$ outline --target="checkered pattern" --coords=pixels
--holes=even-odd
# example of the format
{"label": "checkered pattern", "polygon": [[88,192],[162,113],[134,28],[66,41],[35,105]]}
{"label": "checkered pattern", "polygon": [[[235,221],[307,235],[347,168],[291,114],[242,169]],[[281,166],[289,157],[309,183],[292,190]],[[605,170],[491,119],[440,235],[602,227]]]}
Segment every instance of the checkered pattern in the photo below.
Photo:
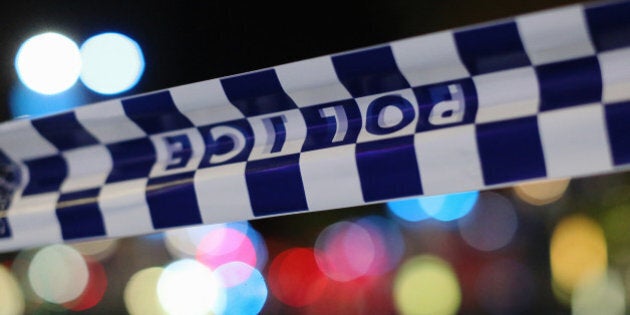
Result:
{"label": "checkered pattern", "polygon": [[282,65],[268,69],[193,84],[124,99],[104,102],[45,118],[14,121],[0,125],[0,150],[19,167],[22,179],[0,224],[0,248],[8,249],[61,241],[135,235],[173,227],[248,219],[306,211],[339,208],[414,196],[493,188],[527,180],[591,175],[626,168],[630,163],[630,1],[583,6],[574,5],[487,24],[405,39],[379,46]]}

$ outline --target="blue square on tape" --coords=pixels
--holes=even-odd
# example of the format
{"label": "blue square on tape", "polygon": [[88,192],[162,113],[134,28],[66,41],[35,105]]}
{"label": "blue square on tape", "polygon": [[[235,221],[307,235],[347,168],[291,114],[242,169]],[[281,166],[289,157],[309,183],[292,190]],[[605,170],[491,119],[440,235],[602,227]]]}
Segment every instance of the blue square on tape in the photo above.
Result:
{"label": "blue square on tape", "polygon": [[25,163],[29,173],[29,181],[22,194],[23,195],[30,195],[58,191],[68,172],[67,165],[63,157],[59,155],[25,161]]}
{"label": "blue square on tape", "polygon": [[605,106],[605,113],[606,123],[612,155],[614,165],[630,164],[630,101],[618,103]]}
{"label": "blue square on tape", "polygon": [[586,20],[587,20],[592,40],[597,51],[605,51],[630,46],[630,2],[622,2],[618,3],[608,3],[600,4],[590,7],[585,10]]}
{"label": "blue square on tape", "polygon": [[515,21],[503,23],[489,26],[485,26],[454,32],[455,40],[461,60],[472,75],[476,75],[531,65],[522,42]]}
{"label": "blue square on tape", "polygon": [[546,173],[546,167],[538,127],[537,118],[535,116],[476,125],[476,135],[485,185],[491,185],[540,177],[544,177]]}
{"label": "blue square on tape", "polygon": [[177,108],[169,91],[162,91],[150,94],[122,100],[122,105],[127,116],[133,121],[145,132],[149,134],[154,134],[174,130],[192,127],[193,125]]}
{"label": "blue square on tape", "polygon": [[364,201],[369,202],[418,195],[423,193],[417,159],[414,146],[414,136],[408,136],[396,138],[356,144],[356,159]]}
{"label": "blue square on tape", "polygon": [[540,86],[540,108],[542,111],[562,108],[589,103],[600,102],[602,98],[602,81],[599,63],[596,57],[587,57],[578,59],[548,64],[536,67],[536,72]]}
{"label": "blue square on tape", "polygon": [[141,138],[107,145],[107,148],[112,158],[113,166],[111,171],[107,179],[108,183],[140,178],[144,178],[148,176],[156,160],[156,153],[153,145],[149,138]]}
{"label": "blue square on tape", "polygon": [[308,209],[303,183],[299,166],[299,154],[290,155],[248,162],[246,166],[246,179],[251,205],[255,216],[260,216],[301,211]]}
{"label": "blue square on tape", "polygon": [[307,134],[303,146],[303,151],[309,151],[341,145],[353,143],[357,140],[362,124],[361,112],[355,100],[349,99],[309,107],[301,109],[307,128]]}
{"label": "blue square on tape", "polygon": [[60,224],[62,235],[64,240],[101,236],[106,235],[105,231],[104,222],[98,204],[98,197],[100,190],[99,188],[63,194],[58,199],[56,210],[56,215]]}
{"label": "blue square on tape", "polygon": [[58,150],[67,150],[99,143],[78,121],[74,112],[65,113],[56,115],[32,120],[32,124],[42,136],[52,143]]}
{"label": "blue square on tape", "polygon": [[339,79],[353,97],[358,97],[409,88],[409,84],[398,68],[390,46],[379,47],[332,56],[332,61],[336,72]]}
{"label": "blue square on tape", "polygon": [[284,90],[281,85],[276,73],[274,69],[268,69],[260,71],[224,78],[220,80],[226,95],[232,104],[238,108],[245,116],[254,116],[278,112],[297,108],[297,106]]}
{"label": "blue square on tape", "polygon": [[194,172],[188,172],[179,174],[149,179],[147,186],[146,198],[149,208],[153,226],[156,229],[198,224],[202,223],[202,220],[197,201],[194,185]]}
{"label": "blue square on tape", "polygon": [[8,221],[6,217],[2,217],[1,219],[0,217],[0,239],[3,238],[7,238],[11,237],[12,234],[10,226]]}

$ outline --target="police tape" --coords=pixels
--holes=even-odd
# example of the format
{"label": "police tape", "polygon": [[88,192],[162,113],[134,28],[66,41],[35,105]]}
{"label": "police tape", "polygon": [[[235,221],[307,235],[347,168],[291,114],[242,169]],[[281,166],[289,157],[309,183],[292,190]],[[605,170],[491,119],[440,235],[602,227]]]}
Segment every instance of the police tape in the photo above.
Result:
{"label": "police tape", "polygon": [[625,170],[630,162],[630,1],[566,6],[500,21],[399,40],[384,44],[97,104],[46,117],[11,121],[0,125],[0,228],[0,251],[59,242],[138,235],[176,227],[245,220],[310,211],[336,209],[410,197],[496,188],[530,180],[584,176]]}

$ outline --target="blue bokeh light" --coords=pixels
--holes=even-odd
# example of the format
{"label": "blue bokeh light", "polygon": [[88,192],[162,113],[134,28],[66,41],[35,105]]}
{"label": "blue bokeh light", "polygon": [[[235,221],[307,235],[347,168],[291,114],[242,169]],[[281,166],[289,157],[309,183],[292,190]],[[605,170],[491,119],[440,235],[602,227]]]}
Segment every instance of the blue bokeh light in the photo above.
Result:
{"label": "blue bokeh light", "polygon": [[[216,269],[216,272],[220,278],[224,279],[224,283],[228,283],[225,292],[227,299],[225,309],[222,314],[233,314],[237,315],[252,314],[258,314],[262,309],[267,299],[268,293],[268,289],[263,276],[258,270],[242,262],[232,262],[223,265]],[[244,281],[240,280],[233,284],[233,279],[225,279],[230,278],[239,277],[238,274],[249,273],[249,276]]]}
{"label": "blue bokeh light", "polygon": [[16,83],[13,87],[10,93],[10,107],[12,118],[34,118],[64,111],[83,105],[87,103],[86,90],[81,86],[76,84],[70,89],[60,93],[52,95],[46,95],[38,93],[28,88],[22,84]]}
{"label": "blue bokeh light", "polygon": [[121,93],[134,87],[138,82],[144,71],[145,63],[142,50],[137,42],[125,35],[117,33],[103,33],[90,38],[82,45],[80,50],[83,65],[80,77],[81,81],[91,90],[97,93],[108,95]]}
{"label": "blue bokeh light", "polygon": [[391,213],[397,217],[408,222],[419,222],[431,218],[441,221],[452,221],[461,218],[470,212],[477,201],[479,193],[475,190],[470,192],[466,192],[451,194],[431,196],[416,198],[393,201],[387,203],[388,208]]}

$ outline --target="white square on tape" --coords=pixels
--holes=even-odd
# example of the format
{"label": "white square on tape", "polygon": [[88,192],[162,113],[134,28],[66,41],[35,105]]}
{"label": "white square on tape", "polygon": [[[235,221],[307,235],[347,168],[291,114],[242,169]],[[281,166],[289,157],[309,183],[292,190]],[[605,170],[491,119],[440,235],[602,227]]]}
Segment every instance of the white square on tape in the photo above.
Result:
{"label": "white square on tape", "polygon": [[537,65],[587,56],[596,54],[590,39],[583,14],[583,8],[577,4],[573,6],[520,16],[516,20],[520,34],[529,57],[533,64]]}
{"label": "white square on tape", "polygon": [[7,155],[16,161],[18,160],[39,158],[57,154],[58,150],[49,142],[38,133],[29,120],[15,120],[0,125],[0,146]]}
{"label": "white square on tape", "polygon": [[235,106],[231,104],[226,95],[219,80],[215,79],[186,85],[173,88],[170,91],[171,95],[176,106],[195,126],[201,126],[238,119],[244,118],[244,116]]}
{"label": "white square on tape", "polygon": [[391,45],[395,59],[399,68],[412,87],[464,78],[470,75],[460,60],[452,33],[448,31],[437,33],[393,42]]}
{"label": "white square on tape", "polygon": [[77,120],[85,129],[102,143],[106,144],[145,137],[146,135],[125,113],[123,108],[119,100],[111,100],[77,108],[75,111]]}
{"label": "white square on tape", "polygon": [[415,135],[414,142],[424,194],[431,195],[459,191],[467,191],[483,187],[484,182],[477,148],[475,126],[467,125],[419,133]]}
{"label": "white square on tape", "polygon": [[59,197],[59,193],[46,193],[20,198],[16,198],[7,214],[8,219],[12,232],[12,237],[17,242],[31,246],[35,244],[50,243],[58,243],[62,241],[61,229],[56,214],[56,205]]}
{"label": "white square on tape", "polygon": [[630,48],[627,48],[600,53],[598,56],[602,74],[603,84],[603,101],[607,103],[630,100]]}
{"label": "white square on tape", "polygon": [[106,147],[101,145],[95,145],[76,149],[63,152],[62,154],[68,166],[68,174],[61,186],[61,192],[69,192],[99,187],[104,184],[112,168],[112,159],[110,154]]}
{"label": "white square on tape", "polygon": [[608,145],[603,106],[598,104],[575,107],[541,113],[538,117],[539,128],[545,159],[548,177],[568,177],[577,174],[594,174],[612,169],[611,153]]}
{"label": "white square on tape", "polygon": [[355,144],[324,149],[306,152],[300,154],[300,169],[303,182],[309,210],[324,210],[358,205],[363,203],[361,185],[355,158]]}
{"label": "white square on tape", "polygon": [[98,202],[103,218],[107,235],[111,237],[117,237],[154,232],[152,222],[148,205],[146,201],[146,189],[147,179],[137,179],[116,183],[108,184],[102,188],[98,197]]}
{"label": "white square on tape", "polygon": [[298,107],[304,107],[352,98],[349,93],[338,79],[330,57],[326,56],[282,65],[275,67],[275,71],[284,90],[291,97]]}
{"label": "white square on tape", "polygon": [[476,122],[481,123],[517,118],[534,115],[538,112],[539,100],[540,99],[538,81],[534,69],[530,67],[523,67],[515,69],[497,72],[476,76],[473,79],[477,89],[478,103],[478,108]]}
{"label": "white square on tape", "polygon": [[197,200],[203,223],[205,224],[247,220],[254,217],[251,207],[245,176],[245,171],[246,163],[242,162],[207,168],[198,170],[195,174],[194,183]]}

